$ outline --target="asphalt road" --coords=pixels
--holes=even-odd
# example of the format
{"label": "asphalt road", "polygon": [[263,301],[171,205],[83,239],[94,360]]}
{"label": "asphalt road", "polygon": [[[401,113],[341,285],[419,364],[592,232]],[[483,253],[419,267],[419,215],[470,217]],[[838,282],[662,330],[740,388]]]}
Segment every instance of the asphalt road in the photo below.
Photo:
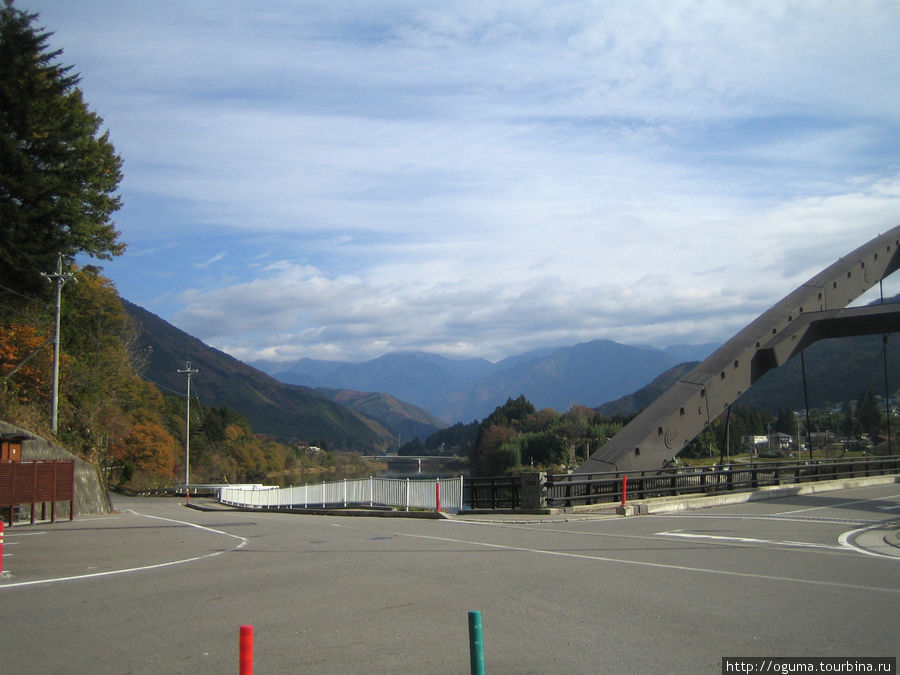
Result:
{"label": "asphalt road", "polygon": [[237,673],[239,626],[254,626],[255,673],[468,673],[468,610],[482,611],[487,673],[720,672],[722,656],[897,656],[900,591],[900,548],[892,546],[900,519],[900,483],[665,515],[624,517],[469,517],[452,520],[318,516],[227,511],[199,512],[172,500],[115,498],[118,514],[7,529],[0,592],[0,673]]}

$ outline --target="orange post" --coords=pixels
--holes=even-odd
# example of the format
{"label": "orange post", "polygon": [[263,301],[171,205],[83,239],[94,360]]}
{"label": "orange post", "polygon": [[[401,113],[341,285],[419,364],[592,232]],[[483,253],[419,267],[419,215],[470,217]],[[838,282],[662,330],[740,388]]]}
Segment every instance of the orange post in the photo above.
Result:
{"label": "orange post", "polygon": [[240,641],[239,672],[240,675],[252,675],[253,671],[253,627],[249,625],[242,625],[240,628]]}
{"label": "orange post", "polygon": [[627,496],[627,486],[628,476],[624,475],[622,478],[622,497],[621,506],[625,508]]}
{"label": "orange post", "polygon": [[440,480],[437,478],[435,485],[436,508],[436,512],[440,512],[441,510],[440,484]]}

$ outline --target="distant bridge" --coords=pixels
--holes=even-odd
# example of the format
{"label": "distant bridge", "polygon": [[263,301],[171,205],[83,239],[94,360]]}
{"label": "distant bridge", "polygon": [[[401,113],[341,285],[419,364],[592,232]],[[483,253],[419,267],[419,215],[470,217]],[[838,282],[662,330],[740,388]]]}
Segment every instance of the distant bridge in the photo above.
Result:
{"label": "distant bridge", "polygon": [[681,452],[685,446],[726,410],[745,391],[771,369],[778,367],[816,341],[827,338],[900,332],[900,304],[853,308],[845,307],[900,267],[900,225],[849,253],[789,294],[739,332],[639,414],[615,436],[576,469],[575,473],[622,472],[659,469]]}
{"label": "distant bridge", "polygon": [[442,456],[421,456],[399,455],[364,455],[363,460],[385,463],[394,470],[400,467],[415,467],[416,473],[422,473],[424,463],[432,469],[436,466],[452,465],[467,461],[463,458]]}

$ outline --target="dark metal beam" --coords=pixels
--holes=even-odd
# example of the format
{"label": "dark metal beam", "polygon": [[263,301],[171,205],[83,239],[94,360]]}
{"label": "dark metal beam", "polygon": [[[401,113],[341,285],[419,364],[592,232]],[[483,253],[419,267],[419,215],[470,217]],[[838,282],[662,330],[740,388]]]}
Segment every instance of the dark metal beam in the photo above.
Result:
{"label": "dark metal beam", "polygon": [[757,351],[751,365],[751,385],[770,370],[785,364],[790,358],[819,340],[854,336],[886,334],[900,332],[900,303],[810,313],[795,321],[789,330],[778,335]]}
{"label": "dark metal beam", "polygon": [[576,469],[577,473],[650,470],[662,468],[768,370],[777,367],[806,345],[823,338],[900,331],[900,309],[887,305],[845,310],[847,305],[900,267],[900,229],[899,225],[843,257],[792,292],[748,325],[639,414],[612,439]]}

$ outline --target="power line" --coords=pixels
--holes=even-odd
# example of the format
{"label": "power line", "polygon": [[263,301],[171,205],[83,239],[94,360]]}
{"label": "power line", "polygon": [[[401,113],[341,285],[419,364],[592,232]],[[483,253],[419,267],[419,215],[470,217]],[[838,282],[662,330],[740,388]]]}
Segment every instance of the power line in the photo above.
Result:
{"label": "power line", "polygon": [[45,308],[49,308],[51,305],[42,300],[30,297],[19,292],[14,289],[4,286],[0,283],[0,289],[6,291],[22,298],[36,304],[40,305]]}

